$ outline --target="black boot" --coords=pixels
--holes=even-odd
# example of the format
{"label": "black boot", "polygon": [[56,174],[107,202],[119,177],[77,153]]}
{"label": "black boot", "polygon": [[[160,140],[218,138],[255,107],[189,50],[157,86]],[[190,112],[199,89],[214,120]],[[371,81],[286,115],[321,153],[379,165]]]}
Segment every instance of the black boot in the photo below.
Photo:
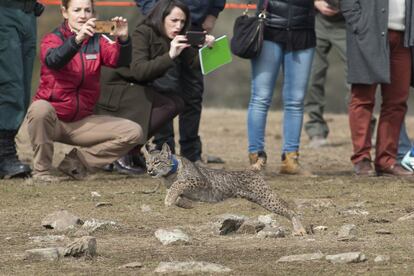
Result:
{"label": "black boot", "polygon": [[17,155],[16,147],[15,142],[15,138],[17,131],[0,130],[0,178],[5,178],[7,179],[15,177],[26,177],[30,175],[31,169],[29,165],[20,162]]}
{"label": "black boot", "polygon": [[138,164],[134,164],[132,154],[127,154],[114,162],[113,163],[113,170],[123,174],[134,175],[139,175],[145,173],[146,169],[141,166]]}

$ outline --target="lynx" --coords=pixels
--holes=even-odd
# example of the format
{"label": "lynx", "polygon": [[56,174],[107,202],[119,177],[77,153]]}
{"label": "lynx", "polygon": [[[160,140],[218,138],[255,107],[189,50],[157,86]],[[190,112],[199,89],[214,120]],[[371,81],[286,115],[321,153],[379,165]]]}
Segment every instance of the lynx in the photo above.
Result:
{"label": "lynx", "polygon": [[269,187],[261,175],[251,170],[241,171],[228,171],[220,169],[214,169],[196,165],[185,158],[176,156],[172,154],[167,144],[164,144],[161,151],[157,150],[148,150],[147,146],[143,146],[142,151],[145,157],[148,174],[155,178],[163,178],[165,186],[168,190],[165,199],[165,205],[170,206],[174,205],[184,208],[192,208],[191,201],[214,202],[219,202],[229,198],[243,198],[255,203],[268,210],[289,219],[293,225],[293,235],[305,235],[306,232],[299,219],[296,213],[288,207],[287,203],[278,197]]}

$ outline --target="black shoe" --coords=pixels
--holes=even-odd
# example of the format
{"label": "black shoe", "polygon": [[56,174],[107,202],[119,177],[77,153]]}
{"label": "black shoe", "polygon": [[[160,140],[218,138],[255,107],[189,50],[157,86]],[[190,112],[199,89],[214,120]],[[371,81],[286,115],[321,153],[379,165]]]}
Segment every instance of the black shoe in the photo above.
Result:
{"label": "black shoe", "polygon": [[31,172],[31,170],[30,166],[21,162],[16,155],[12,155],[7,157],[3,157],[1,161],[0,162],[0,178],[3,178],[8,179],[12,178],[23,177],[22,178],[30,176]]}
{"label": "black shoe", "polygon": [[132,161],[131,155],[126,155],[113,162],[113,170],[122,174],[134,175],[138,175],[146,173],[146,169],[142,167],[138,166],[135,165]]}

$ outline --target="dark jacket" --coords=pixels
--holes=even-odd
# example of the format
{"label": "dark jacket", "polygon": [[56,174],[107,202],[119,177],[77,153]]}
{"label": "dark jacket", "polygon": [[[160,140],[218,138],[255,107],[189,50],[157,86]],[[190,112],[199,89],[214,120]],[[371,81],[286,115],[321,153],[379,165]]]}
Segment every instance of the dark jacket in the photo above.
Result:
{"label": "dark jacket", "polygon": [[[117,42],[111,42],[100,35],[96,34],[79,45],[75,41],[75,34],[71,32],[65,21],[62,25],[53,32],[46,35],[42,40],[40,50],[41,74],[39,87],[33,100],[41,99],[50,102],[54,108],[59,119],[63,121],[76,121],[92,114],[100,93],[100,87],[99,83],[101,66],[116,67],[120,65],[129,63],[131,46],[129,41],[124,45]],[[126,52],[122,55],[119,53]]]}
{"label": "dark jacket", "polygon": [[[388,8],[389,4],[388,0],[341,0],[340,3],[341,10],[346,20],[347,36],[348,83],[362,84],[390,83],[390,52],[388,38]],[[405,17],[404,45],[411,48],[412,54],[414,43],[414,4],[413,0],[406,0]],[[414,79],[412,74],[412,84]]]}
{"label": "dark jacket", "polygon": [[[100,99],[96,109],[96,114],[103,114],[126,118],[138,123],[143,129],[144,133],[142,143],[146,141],[153,99],[152,94],[155,89],[152,84],[154,81],[164,76],[166,72],[175,66],[178,60],[172,60],[169,55],[170,41],[167,39],[156,34],[152,28],[144,24],[138,24],[132,35],[132,60],[129,66],[116,69],[103,69],[101,79],[102,91]],[[197,66],[196,50],[191,48],[183,51],[177,59],[193,66]]]}
{"label": "dark jacket", "polygon": [[[212,16],[218,17],[219,13],[223,10],[226,3],[226,0],[196,0],[198,1],[190,0],[180,0],[189,7],[191,15],[191,21],[193,25],[199,26],[203,23],[205,18],[209,15],[214,15]],[[158,0],[135,0],[138,6],[141,10],[145,16],[151,9]]]}
{"label": "dark jacket", "polygon": [[[269,0],[266,12],[267,19],[266,20],[266,26],[274,28],[288,29],[314,29],[315,23],[315,19],[314,0]],[[264,6],[264,0],[259,0],[257,6],[258,12],[262,11]]]}

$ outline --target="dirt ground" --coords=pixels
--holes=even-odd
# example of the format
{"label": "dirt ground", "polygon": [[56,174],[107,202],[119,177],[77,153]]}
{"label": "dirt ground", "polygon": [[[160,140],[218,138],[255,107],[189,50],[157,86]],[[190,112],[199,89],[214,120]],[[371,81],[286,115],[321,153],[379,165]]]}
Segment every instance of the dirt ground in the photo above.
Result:
{"label": "dirt ground", "polygon": [[[65,181],[53,184],[35,184],[29,180],[0,180],[0,275],[51,275],[62,274],[77,275],[152,274],[160,261],[203,261],[217,263],[232,269],[231,275],[414,275],[414,220],[396,221],[400,217],[413,211],[414,180],[385,177],[366,178],[353,176],[350,160],[351,144],[346,115],[327,114],[331,131],[330,146],[315,150],[307,148],[308,138],[303,134],[300,162],[314,173],[316,177],[294,176],[282,176],[277,173],[280,162],[281,136],[281,113],[273,112],[269,115],[266,141],[269,162],[265,176],[268,182],[275,191],[291,203],[307,199],[332,203],[324,205],[313,203],[297,206],[305,225],[328,226],[327,232],[307,236],[264,239],[253,235],[235,235],[221,236],[214,234],[207,226],[221,214],[230,213],[256,218],[269,213],[260,207],[241,199],[230,200],[216,204],[197,203],[191,210],[176,208],[168,209],[163,206],[165,187],[152,194],[141,193],[155,186],[158,181],[147,176],[133,177],[101,172],[86,182]],[[91,260],[68,258],[53,262],[35,262],[22,260],[25,250],[50,246],[50,244],[35,244],[29,240],[29,236],[66,235],[66,240],[56,245],[66,244],[74,238],[73,231],[59,232],[42,228],[41,221],[46,215],[60,209],[65,209],[85,220],[93,218],[116,221],[120,227],[95,232],[99,256]],[[247,167],[246,112],[234,110],[204,109],[201,133],[205,153],[222,157],[227,163],[215,166],[231,170],[242,169]],[[325,260],[288,263],[277,263],[280,256],[320,252],[324,254],[335,254],[360,250],[368,258],[367,262],[351,264],[332,264]],[[179,227],[193,238],[189,245],[163,246],[153,235],[157,229]],[[337,240],[337,232],[341,226],[349,223],[355,224],[357,228],[357,240],[345,242]],[[143,267],[134,269],[118,269],[121,265],[135,261],[142,262]],[[55,158],[56,162],[60,161],[68,147],[57,144]],[[25,145],[19,149],[22,158],[29,161],[31,157],[30,147]],[[388,255],[392,259],[384,263],[374,263],[376,255]],[[290,222],[278,216],[276,221],[291,230]],[[97,201],[110,201],[112,206],[95,208]],[[143,213],[140,208],[144,204],[149,205],[152,211]],[[388,230],[392,234],[385,235],[375,234],[378,229]],[[91,196],[93,190],[103,196],[96,200]],[[413,125],[414,118],[409,117],[407,126]],[[22,135],[23,142],[27,139]]]}

